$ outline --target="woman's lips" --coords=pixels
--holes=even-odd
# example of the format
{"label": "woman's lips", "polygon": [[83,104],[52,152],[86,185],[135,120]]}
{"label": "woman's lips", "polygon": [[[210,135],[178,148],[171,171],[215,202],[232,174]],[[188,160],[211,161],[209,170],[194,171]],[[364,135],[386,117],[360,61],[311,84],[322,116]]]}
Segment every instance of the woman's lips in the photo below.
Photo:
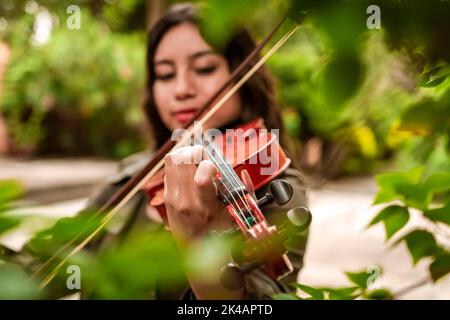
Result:
{"label": "woman's lips", "polygon": [[182,124],[186,123],[190,121],[194,115],[196,113],[197,109],[185,109],[187,110],[183,110],[173,113],[173,115],[178,122]]}

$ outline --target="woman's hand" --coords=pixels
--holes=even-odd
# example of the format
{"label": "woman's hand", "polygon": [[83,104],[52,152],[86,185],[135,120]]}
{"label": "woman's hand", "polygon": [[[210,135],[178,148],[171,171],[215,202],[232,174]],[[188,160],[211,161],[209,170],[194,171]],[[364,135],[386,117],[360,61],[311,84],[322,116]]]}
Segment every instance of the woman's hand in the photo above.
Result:
{"label": "woman's hand", "polygon": [[231,218],[227,211],[225,206],[218,200],[217,191],[214,181],[217,170],[210,160],[206,160],[202,146],[193,146],[180,148],[166,155],[165,160],[165,184],[164,196],[167,213],[168,223],[172,233],[177,240],[188,241],[198,239],[211,230],[224,230],[232,227],[232,223]]}
{"label": "woman's hand", "polygon": [[[194,242],[211,230],[226,230],[233,226],[232,220],[225,206],[218,200],[216,186],[214,182],[217,170],[211,161],[206,159],[201,145],[181,148],[165,156],[165,182],[164,197],[169,227],[174,237],[181,246]],[[231,291],[222,287],[219,277],[220,273],[219,269],[210,271],[208,281],[203,274],[200,278],[195,274],[188,274],[188,279],[197,299],[241,299],[245,294],[243,289]],[[248,173],[243,170],[241,179],[250,194],[254,195],[254,188]],[[224,252],[223,260],[228,262],[231,258],[229,253]]]}

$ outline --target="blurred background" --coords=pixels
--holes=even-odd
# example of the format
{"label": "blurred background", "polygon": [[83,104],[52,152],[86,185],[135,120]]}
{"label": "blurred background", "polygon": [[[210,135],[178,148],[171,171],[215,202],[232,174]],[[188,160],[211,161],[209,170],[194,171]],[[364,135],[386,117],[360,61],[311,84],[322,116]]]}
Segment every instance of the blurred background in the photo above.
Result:
{"label": "blurred background", "polygon": [[[268,61],[267,66],[277,78],[277,93],[282,109],[284,122],[300,154],[299,161],[308,185],[310,206],[313,217],[303,268],[299,276],[300,296],[318,298],[334,293],[339,298],[450,299],[450,293],[450,140],[450,41],[450,1],[371,2],[367,1],[213,1],[197,1],[205,5],[204,30],[211,41],[223,41],[239,24],[248,27],[258,40],[266,35],[287,10],[294,15],[307,10],[307,18],[298,32]],[[26,274],[20,269],[5,269],[8,264],[21,265],[9,259],[39,232],[53,225],[60,218],[75,216],[98,185],[116,171],[118,160],[150,147],[152,143],[141,108],[142,91],[145,78],[146,31],[170,5],[181,1],[157,0],[120,0],[40,1],[2,0],[0,4],[0,187],[0,281],[0,297],[43,297],[21,283]],[[141,298],[139,289],[122,296],[109,287],[100,297]],[[118,266],[116,272],[127,273]]]}

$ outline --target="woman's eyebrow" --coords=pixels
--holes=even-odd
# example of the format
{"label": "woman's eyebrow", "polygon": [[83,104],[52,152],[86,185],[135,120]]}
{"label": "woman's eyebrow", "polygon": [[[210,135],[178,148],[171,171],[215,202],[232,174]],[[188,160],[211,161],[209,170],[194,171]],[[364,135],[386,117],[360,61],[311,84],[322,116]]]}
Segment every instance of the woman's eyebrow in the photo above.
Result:
{"label": "woman's eyebrow", "polygon": [[[194,60],[200,57],[207,55],[217,55],[217,52],[213,51],[215,50],[208,49],[207,50],[203,50],[190,55],[188,58],[190,60]],[[163,59],[159,60],[156,60],[154,64],[155,66],[158,65],[162,65],[166,64],[169,65],[173,65],[176,63],[172,60],[168,59]]]}
{"label": "woman's eyebrow", "polygon": [[166,59],[161,59],[163,60],[158,60],[154,62],[155,66],[158,65],[168,64],[169,65],[174,65],[174,62],[172,60]]}
{"label": "woman's eyebrow", "polygon": [[189,59],[192,60],[193,60],[202,56],[209,55],[217,55],[217,52],[213,51],[215,50],[207,49],[209,50],[205,50],[197,52],[189,56]]}

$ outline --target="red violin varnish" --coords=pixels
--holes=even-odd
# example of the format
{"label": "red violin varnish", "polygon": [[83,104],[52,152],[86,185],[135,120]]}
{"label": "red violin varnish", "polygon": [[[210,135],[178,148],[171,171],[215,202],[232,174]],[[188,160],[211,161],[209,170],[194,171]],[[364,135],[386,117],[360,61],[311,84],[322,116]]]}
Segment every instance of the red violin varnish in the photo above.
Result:
{"label": "red violin varnish", "polygon": [[[243,170],[247,170],[254,185],[255,191],[270,182],[289,166],[291,161],[285,154],[278,143],[278,138],[264,127],[262,119],[257,119],[227,131],[219,136],[215,136],[214,142],[208,139],[202,143],[209,158],[216,166],[218,170],[216,182],[218,187],[219,197],[227,207],[229,213],[239,228],[248,240],[247,250],[243,251],[243,259],[250,261],[263,261],[266,272],[273,280],[292,271],[292,266],[285,254],[281,244],[276,243],[277,231],[275,226],[269,225],[256,200],[247,191],[239,178]],[[164,170],[160,170],[143,188],[149,196],[151,206],[155,207],[166,222],[166,209],[164,203]]]}
{"label": "red violin varnish", "polygon": [[[257,119],[248,123],[238,126],[227,132],[213,142],[222,150],[227,162],[231,164],[234,170],[240,178],[242,170],[247,170],[253,183],[255,190],[257,190],[272,180],[288,167],[291,161],[285,154],[278,143],[277,137],[268,131],[265,127],[262,119]],[[150,198],[150,205],[157,208],[162,218],[165,219],[166,215],[163,193],[164,189],[164,170],[160,170],[144,187]],[[239,130],[243,130],[244,134],[248,132],[243,145],[239,145],[237,141],[239,137],[235,132]],[[263,174],[264,168],[268,169],[276,167],[271,175]],[[261,163],[260,158],[269,158],[270,163]],[[230,152],[231,148],[234,151]]]}

